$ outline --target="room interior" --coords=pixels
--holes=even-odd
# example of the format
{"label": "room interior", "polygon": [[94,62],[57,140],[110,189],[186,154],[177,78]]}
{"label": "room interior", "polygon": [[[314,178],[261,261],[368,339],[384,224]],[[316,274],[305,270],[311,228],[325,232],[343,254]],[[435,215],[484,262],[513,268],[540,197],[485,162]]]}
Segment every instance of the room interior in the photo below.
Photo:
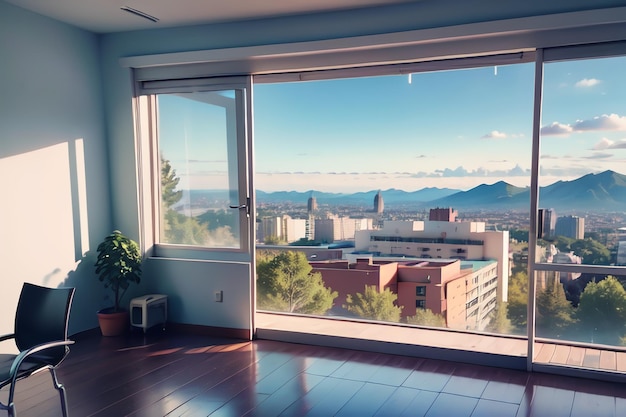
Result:
{"label": "room interior", "polygon": [[[96,311],[109,303],[93,272],[94,248],[111,230],[118,229],[140,242],[147,254],[143,281],[128,296],[156,293],[169,295],[168,320],[182,329],[247,339],[256,337],[252,254],[217,255],[212,259],[187,259],[178,252],[163,257],[154,254],[145,161],[139,144],[133,73],[154,79],[177,70],[213,75],[266,75],[286,70],[303,71],[319,68],[349,68],[351,64],[368,61],[371,65],[406,61],[410,55],[415,61],[422,61],[574,45],[623,41],[626,37],[626,9],[620,0],[581,0],[553,3],[536,0],[516,3],[485,0],[469,3],[458,0],[391,1],[387,0],[293,2],[273,1],[259,5],[246,2],[150,2],[146,1],[90,3],[72,0],[45,3],[32,0],[0,0],[0,171],[7,185],[0,226],[1,234],[0,253],[5,267],[0,324],[3,329],[11,329],[18,295],[24,281],[47,286],[70,286],[76,288],[70,321],[70,335],[77,335],[97,328]],[[120,9],[125,5],[159,18],[154,22]],[[266,330],[266,337],[289,341],[289,332],[273,336]],[[215,291],[223,291],[224,302],[211,302]],[[454,359],[463,362],[463,354],[456,352]],[[291,340],[308,342],[299,335]]]}

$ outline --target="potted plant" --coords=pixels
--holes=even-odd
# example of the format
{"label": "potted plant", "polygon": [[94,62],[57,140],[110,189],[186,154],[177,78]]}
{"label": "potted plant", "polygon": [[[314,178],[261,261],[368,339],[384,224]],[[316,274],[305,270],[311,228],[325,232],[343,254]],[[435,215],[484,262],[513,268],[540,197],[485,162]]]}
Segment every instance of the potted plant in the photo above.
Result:
{"label": "potted plant", "polygon": [[98,317],[101,330],[104,336],[116,336],[124,333],[129,328],[129,314],[127,309],[121,307],[121,301],[131,283],[140,283],[142,272],[141,264],[142,260],[141,252],[137,243],[124,235],[116,229],[100,243],[97,248],[98,255],[95,263],[96,273],[106,289],[110,289],[114,296],[114,306],[98,311]]}

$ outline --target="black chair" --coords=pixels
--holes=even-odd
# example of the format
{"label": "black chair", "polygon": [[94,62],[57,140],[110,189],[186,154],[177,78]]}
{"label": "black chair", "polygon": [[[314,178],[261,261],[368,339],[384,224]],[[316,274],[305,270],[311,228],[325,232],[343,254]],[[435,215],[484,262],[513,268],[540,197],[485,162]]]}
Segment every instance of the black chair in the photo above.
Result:
{"label": "black chair", "polygon": [[25,283],[21,292],[16,312],[14,334],[0,336],[0,341],[14,339],[16,345],[19,350],[20,354],[0,354],[0,388],[10,385],[7,405],[0,403],[0,409],[8,411],[9,416],[15,416],[14,394],[16,382],[31,375],[35,372],[46,368],[50,370],[55,388],[59,391],[63,416],[67,417],[67,409],[65,389],[58,381],[55,370],[69,352],[69,345],[75,343],[67,338],[67,333],[69,314],[75,288],[48,288]]}

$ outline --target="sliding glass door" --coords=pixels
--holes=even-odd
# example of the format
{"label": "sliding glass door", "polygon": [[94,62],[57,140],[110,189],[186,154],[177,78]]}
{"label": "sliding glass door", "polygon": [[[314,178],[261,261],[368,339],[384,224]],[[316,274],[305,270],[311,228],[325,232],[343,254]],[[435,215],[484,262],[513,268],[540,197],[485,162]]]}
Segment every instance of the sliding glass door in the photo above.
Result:
{"label": "sliding glass door", "polygon": [[626,172],[623,165],[626,160],[626,81],[622,75],[626,62],[626,56],[595,57],[575,51],[567,55],[552,55],[547,50],[543,72],[543,104],[542,108],[539,183],[539,227],[536,245],[536,261],[534,276],[536,288],[535,309],[535,340],[534,359],[537,364],[554,366],[577,367],[593,370],[626,372],[626,262],[624,257],[626,253]]}

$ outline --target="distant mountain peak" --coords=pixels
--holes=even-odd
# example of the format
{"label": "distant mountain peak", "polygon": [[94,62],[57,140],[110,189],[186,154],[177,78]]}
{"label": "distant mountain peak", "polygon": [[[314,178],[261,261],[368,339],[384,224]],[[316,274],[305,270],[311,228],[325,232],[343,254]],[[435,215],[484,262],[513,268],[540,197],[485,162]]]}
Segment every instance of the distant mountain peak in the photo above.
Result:
{"label": "distant mountain peak", "polygon": [[[530,198],[530,187],[518,187],[501,180],[491,184],[481,184],[467,191],[463,191],[445,188],[427,187],[417,191],[409,192],[393,188],[380,191],[388,208],[398,205],[411,205],[418,209],[426,209],[434,207],[453,207],[457,209],[504,209],[529,210]],[[573,180],[560,180],[548,186],[541,187],[539,197],[539,206],[569,211],[573,209],[586,210],[615,210],[626,211],[626,176],[611,170],[607,170],[599,173],[590,173]],[[350,193],[328,193],[312,190],[300,193],[295,191],[268,193],[257,191],[257,201],[262,202],[274,202],[287,201],[304,204],[313,192],[319,204],[336,205],[340,204],[368,206],[372,204],[379,189],[364,192]]]}

